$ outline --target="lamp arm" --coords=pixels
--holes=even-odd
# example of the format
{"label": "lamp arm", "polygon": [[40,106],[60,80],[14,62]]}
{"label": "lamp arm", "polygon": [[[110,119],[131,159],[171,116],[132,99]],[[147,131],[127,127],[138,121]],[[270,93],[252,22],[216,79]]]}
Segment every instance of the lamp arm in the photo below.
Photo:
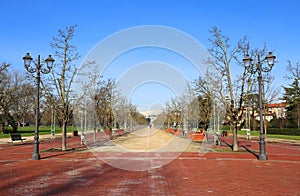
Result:
{"label": "lamp arm", "polygon": [[41,71],[43,74],[47,74],[50,73],[50,68],[46,67],[48,68],[42,68]]}
{"label": "lamp arm", "polygon": [[272,67],[268,67],[270,66],[266,67],[262,67],[262,72],[270,72],[272,69]]}
{"label": "lamp arm", "polygon": [[34,68],[29,65],[25,65],[26,70],[30,73],[35,73],[37,70],[37,68]]}
{"label": "lamp arm", "polygon": [[[257,63],[256,66],[254,66],[253,63],[251,67],[248,67],[246,68],[248,72],[252,74],[256,74],[259,70],[259,66]],[[261,67],[261,71],[264,72],[269,72],[271,71],[273,67],[267,66],[263,66],[265,67]],[[264,61],[263,61],[259,63],[261,64],[260,65],[262,66]]]}

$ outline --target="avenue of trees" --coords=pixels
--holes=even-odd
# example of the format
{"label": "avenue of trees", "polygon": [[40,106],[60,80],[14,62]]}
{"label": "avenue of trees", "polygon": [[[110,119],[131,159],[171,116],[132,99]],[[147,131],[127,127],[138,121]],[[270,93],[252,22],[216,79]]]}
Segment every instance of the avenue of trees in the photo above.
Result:
{"label": "avenue of trees", "polygon": [[15,72],[11,73],[9,70],[11,64],[5,63],[0,64],[0,117],[1,115],[0,122],[0,131],[1,133],[5,132],[5,125],[9,123],[12,127],[13,131],[16,131],[18,126],[20,126],[25,123],[34,120],[34,107],[35,105],[34,86],[31,82],[27,80],[25,75],[19,72]]}
{"label": "avenue of trees", "polygon": [[[251,128],[253,130],[258,130],[258,124],[255,115],[259,114],[258,99],[258,85],[257,76],[247,69],[242,61],[247,53],[254,61],[255,65],[259,55],[263,60],[269,51],[265,44],[261,49],[252,47],[246,36],[241,39],[236,43],[232,43],[229,37],[225,36],[217,27],[213,27],[210,31],[211,35],[209,39],[211,44],[209,49],[210,57],[206,63],[216,68],[220,74],[216,74],[208,72],[194,81],[191,81],[192,91],[188,90],[184,96],[172,100],[167,105],[165,113],[165,125],[179,126],[185,129],[186,127],[199,128],[207,130],[209,126],[212,130],[217,130],[221,124],[227,124],[232,131],[233,135],[233,150],[238,151],[238,142],[237,131],[243,128]],[[287,104],[287,118],[279,118],[274,116],[273,125],[277,124],[279,128],[288,127],[299,127],[300,123],[299,86],[299,63],[293,64],[288,62],[287,70],[290,74],[286,77],[293,82],[287,87],[283,87],[285,93],[281,100]],[[274,79],[269,71],[268,73],[263,73],[263,84],[264,88],[263,101],[263,111],[266,115],[268,110],[267,106],[274,101],[280,90],[280,87],[275,87],[273,83]],[[267,130],[268,121],[264,117],[264,129]],[[191,115],[196,107],[198,110],[196,116]],[[185,95],[192,101],[186,103]],[[249,127],[248,121],[250,121],[251,126]],[[188,120],[184,119],[188,116]]]}
{"label": "avenue of trees", "polygon": [[[80,70],[92,63],[90,62],[80,67],[77,61],[80,57],[76,47],[72,43],[76,26],[70,26],[62,30],[58,30],[58,34],[49,45],[55,50],[55,63],[49,75],[42,75],[42,85],[40,101],[40,125],[50,125],[54,115],[57,123],[62,129],[62,150],[66,150],[67,146],[66,135],[67,126],[71,124],[76,124],[76,120],[80,119],[79,115],[85,115],[84,111],[90,115],[94,113],[95,121],[99,122],[94,126],[103,127],[119,126],[120,124],[124,127],[133,126],[139,124],[148,124],[143,115],[139,114],[136,107],[120,97],[117,93],[117,86],[115,82],[110,79],[106,81],[102,80],[101,76],[98,77],[97,85],[95,91],[84,92],[84,95],[78,96],[74,95],[73,90],[76,83],[75,78],[79,74]],[[24,72],[26,71],[10,73],[10,64],[3,62],[0,67],[0,113],[1,117],[0,126],[0,133],[8,133],[8,126],[12,127],[12,131],[17,131],[18,126],[33,125],[35,120],[35,106],[36,96],[35,92],[36,88],[35,80],[34,76]],[[130,117],[128,121],[126,117]],[[88,94],[89,98],[86,98]]]}
{"label": "avenue of trees", "polygon": [[[194,81],[190,81],[185,94],[180,97],[173,98],[165,107],[165,111],[157,119],[158,124],[165,127],[176,126],[189,131],[201,128],[206,130],[209,128],[214,129],[222,123],[227,123],[233,134],[233,151],[238,149],[237,131],[243,127],[247,127],[246,119],[248,115],[251,120],[251,129],[258,129],[254,115],[258,110],[258,97],[257,76],[251,73],[244,65],[242,60],[247,53],[255,62],[259,54],[263,59],[269,51],[265,44],[261,49],[252,47],[246,36],[234,43],[216,27],[210,29],[209,46],[210,57],[206,62],[209,66],[213,66],[221,75],[208,72]],[[62,150],[66,150],[67,146],[66,128],[71,124],[76,124],[83,128],[87,120],[91,130],[119,127],[132,129],[137,125],[146,125],[149,121],[138,111],[136,106],[120,95],[117,82],[113,79],[104,80],[102,76],[92,74],[91,81],[81,96],[74,93],[74,86],[77,82],[76,77],[80,72],[80,70],[96,62],[90,62],[80,67],[78,60],[80,56],[73,42],[76,26],[68,26],[63,30],[59,30],[50,45],[55,51],[55,64],[50,74],[42,76],[42,80],[40,112],[40,125],[50,125],[54,113],[57,124],[62,127]],[[23,70],[19,72],[11,72],[11,65],[3,61],[0,65],[0,132],[7,133],[7,125],[11,126],[11,131],[17,131],[18,127],[28,124],[34,124],[35,111],[36,89],[35,78]],[[279,127],[291,127],[300,129],[300,90],[299,86],[300,72],[299,63],[286,62],[289,75],[285,77],[291,81],[290,85],[283,87],[284,93],[282,100],[287,104],[287,119],[279,119],[276,123]],[[274,79],[270,73],[264,73],[264,89],[263,102],[265,106],[274,101],[275,95],[279,93],[280,88],[274,87],[273,83]],[[248,114],[246,108],[251,108]],[[265,113],[268,108],[264,107]]]}

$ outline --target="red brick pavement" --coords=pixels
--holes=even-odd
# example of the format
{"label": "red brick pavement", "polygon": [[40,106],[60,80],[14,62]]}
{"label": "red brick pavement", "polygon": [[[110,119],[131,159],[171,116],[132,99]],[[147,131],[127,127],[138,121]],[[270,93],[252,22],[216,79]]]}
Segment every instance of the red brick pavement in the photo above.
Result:
{"label": "red brick pavement", "polygon": [[68,151],[62,153],[54,149],[60,148],[60,140],[41,142],[40,148],[42,160],[37,161],[31,160],[33,146],[32,143],[16,144],[0,144],[0,160],[1,164],[0,177],[0,195],[218,195],[300,195],[300,146],[295,144],[267,143],[268,161],[258,161],[255,154],[259,147],[257,141],[240,140],[240,145],[243,151],[235,153],[227,152],[229,148],[226,144],[231,144],[230,138],[222,138],[222,145],[218,149],[225,152],[210,152],[204,155],[196,152],[189,152],[183,153],[168,164],[158,168],[145,171],[132,171],[124,170],[111,166],[100,160],[92,153],[81,146],[79,137],[68,138]]}

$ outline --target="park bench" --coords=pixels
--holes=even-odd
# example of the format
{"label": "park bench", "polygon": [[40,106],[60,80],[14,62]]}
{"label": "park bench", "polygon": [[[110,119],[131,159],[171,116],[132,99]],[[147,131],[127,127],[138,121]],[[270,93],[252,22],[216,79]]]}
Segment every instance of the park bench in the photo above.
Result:
{"label": "park bench", "polygon": [[21,141],[23,144],[23,140],[26,140],[26,138],[22,138],[21,134],[19,133],[12,133],[10,134],[11,138],[13,144],[13,141]]}

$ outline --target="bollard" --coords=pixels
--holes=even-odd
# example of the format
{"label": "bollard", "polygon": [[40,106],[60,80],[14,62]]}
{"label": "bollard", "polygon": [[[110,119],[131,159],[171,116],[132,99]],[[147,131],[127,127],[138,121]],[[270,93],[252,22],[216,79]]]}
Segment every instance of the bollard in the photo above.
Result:
{"label": "bollard", "polygon": [[246,133],[247,139],[247,140],[251,140],[250,129],[248,129]]}
{"label": "bollard", "polygon": [[81,138],[81,145],[82,145],[86,144],[86,137],[85,133],[82,133]]}
{"label": "bollard", "polygon": [[214,144],[216,145],[220,145],[220,135],[216,133],[214,135]]}

